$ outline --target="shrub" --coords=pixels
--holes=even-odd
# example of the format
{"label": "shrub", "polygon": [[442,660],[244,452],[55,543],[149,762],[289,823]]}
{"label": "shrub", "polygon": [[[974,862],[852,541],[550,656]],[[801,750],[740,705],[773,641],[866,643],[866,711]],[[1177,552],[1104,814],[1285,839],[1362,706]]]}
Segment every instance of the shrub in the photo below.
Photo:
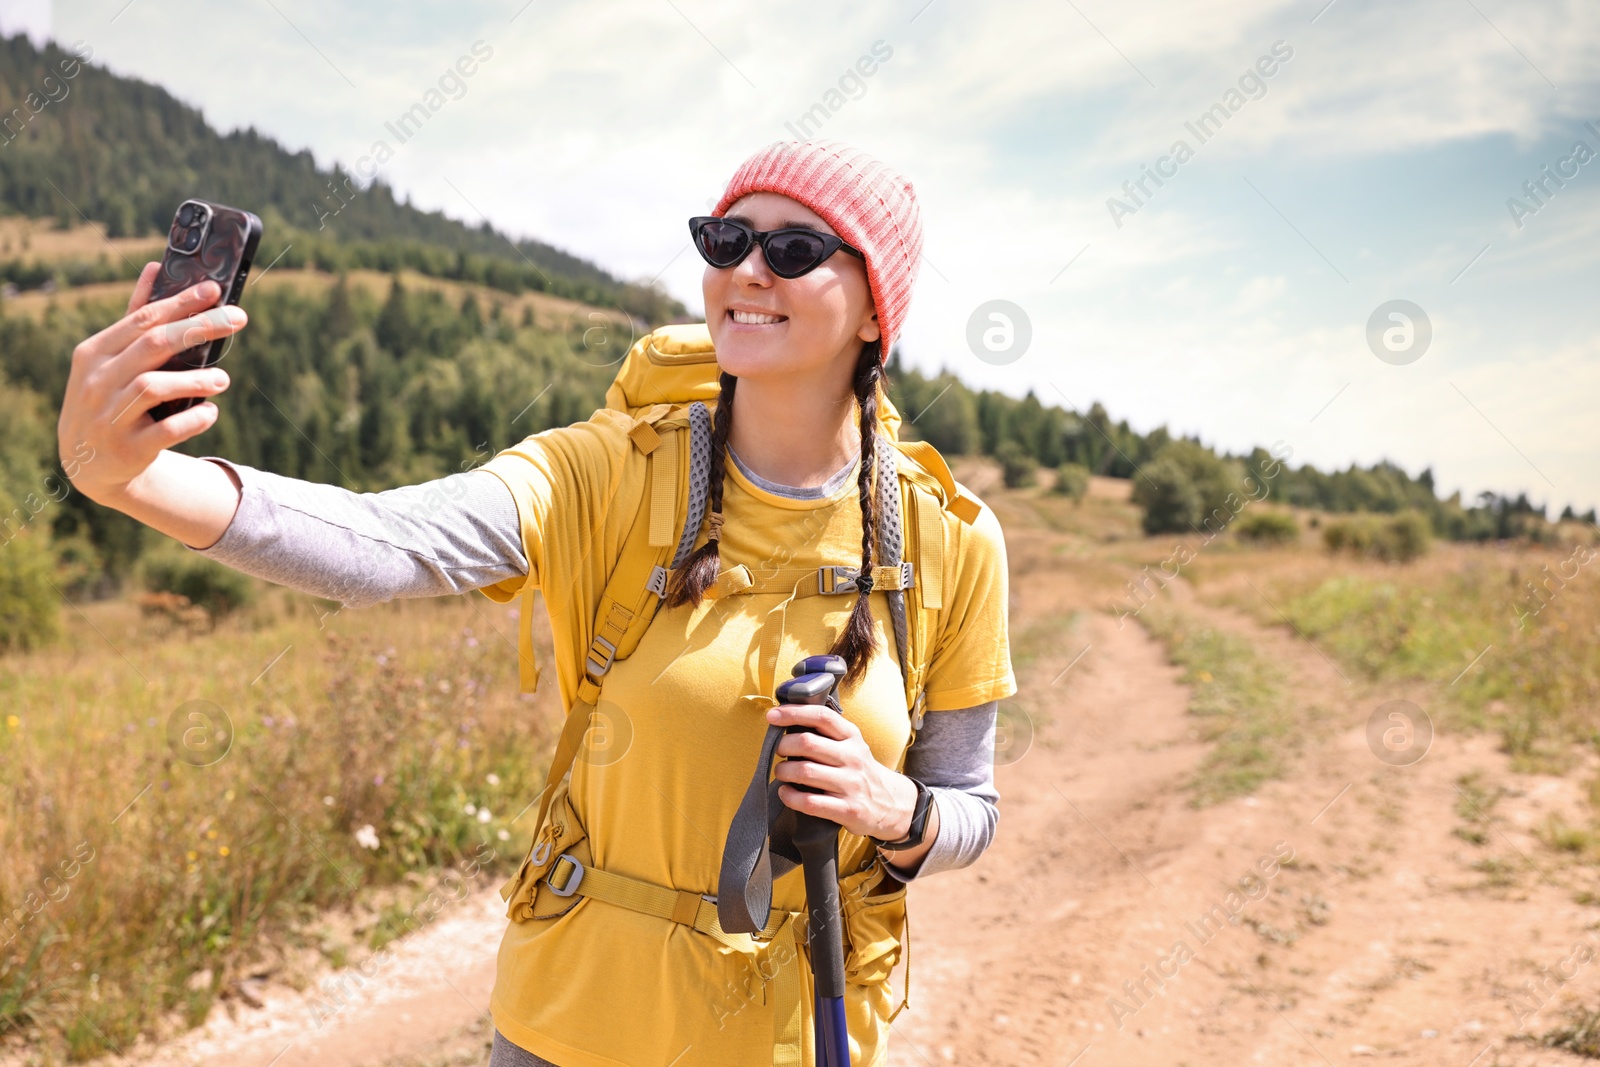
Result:
{"label": "shrub", "polygon": [[1013,441],[1007,441],[1000,446],[995,455],[1001,464],[1005,486],[1014,489],[1035,486],[1037,482],[1038,463],[1021,445]]}
{"label": "shrub", "polygon": [[[1243,506],[1244,474],[1238,462],[1222,460],[1209,450],[1190,440],[1176,440],[1165,444],[1135,476],[1132,497],[1134,503],[1144,508],[1143,527],[1146,533],[1179,532],[1197,532],[1202,528],[1219,532]],[[1237,508],[1229,500],[1238,500]]]}
{"label": "shrub", "polygon": [[1200,494],[1188,472],[1173,458],[1163,455],[1146,464],[1135,482],[1132,495],[1133,502],[1145,508],[1141,524],[1146,533],[1152,534],[1169,531],[1189,532],[1196,527],[1202,512]]}
{"label": "shrub", "polygon": [[25,650],[49,643],[59,633],[59,613],[60,599],[51,581],[53,559],[45,534],[31,529],[26,529],[7,539],[0,539],[0,651]]}
{"label": "shrub", "polygon": [[1292,513],[1279,510],[1247,510],[1232,526],[1240,540],[1263,545],[1277,545],[1294,543],[1300,539],[1299,524]]}
{"label": "shrub", "polygon": [[1421,556],[1429,550],[1432,538],[1432,529],[1428,518],[1418,510],[1408,510],[1389,518],[1384,525],[1386,535],[1392,553],[1388,558],[1402,562]]}
{"label": "shrub", "polygon": [[213,619],[220,618],[250,603],[254,594],[254,586],[248,576],[205,558],[176,549],[163,549],[150,553],[142,564],[144,584],[149,591],[176,594],[205,609]]}
{"label": "shrub", "polygon": [[1075,500],[1080,500],[1086,495],[1090,482],[1090,471],[1082,465],[1071,462],[1064,462],[1056,470],[1052,491]]}
{"label": "shrub", "polygon": [[1323,542],[1330,552],[1347,552],[1358,557],[1394,562],[1405,562],[1427,553],[1431,543],[1431,528],[1425,516],[1415,510],[1389,516],[1359,515],[1327,523],[1323,528]]}

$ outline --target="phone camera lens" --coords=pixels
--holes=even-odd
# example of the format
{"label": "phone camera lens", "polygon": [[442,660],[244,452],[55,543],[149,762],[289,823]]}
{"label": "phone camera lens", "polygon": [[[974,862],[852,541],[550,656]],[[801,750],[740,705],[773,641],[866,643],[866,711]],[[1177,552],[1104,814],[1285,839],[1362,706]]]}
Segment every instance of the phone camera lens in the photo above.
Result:
{"label": "phone camera lens", "polygon": [[180,226],[187,227],[191,225],[195,220],[195,216],[197,212],[197,208],[192,203],[186,203],[181,206],[177,216],[177,221]]}
{"label": "phone camera lens", "polygon": [[198,229],[192,229],[187,231],[183,238],[180,246],[183,251],[193,251],[198,248],[201,238],[200,233]]}

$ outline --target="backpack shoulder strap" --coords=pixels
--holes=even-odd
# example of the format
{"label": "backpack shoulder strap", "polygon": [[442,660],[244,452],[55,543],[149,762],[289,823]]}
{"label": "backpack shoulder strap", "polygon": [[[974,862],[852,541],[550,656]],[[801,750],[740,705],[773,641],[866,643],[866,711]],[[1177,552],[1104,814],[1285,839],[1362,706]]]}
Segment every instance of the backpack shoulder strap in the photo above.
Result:
{"label": "backpack shoulder strap", "polygon": [[[558,787],[573,763],[601,691],[601,679],[616,660],[627,658],[636,648],[666,592],[667,566],[680,564],[688,555],[703,520],[708,481],[711,428],[709,414],[703,403],[695,402],[683,416],[672,418],[674,405],[660,404],[639,413],[629,434],[636,450],[649,465],[645,488],[620,554],[609,575],[594,616],[590,644],[581,667],[577,691],[550,762],[534,825],[536,836],[542,829]],[[680,536],[663,536],[663,529],[672,533],[683,483],[690,483]],[[686,430],[689,440],[687,447],[680,446]],[[502,891],[507,894],[515,878]]]}
{"label": "backpack shoulder strap", "polygon": [[[890,607],[899,646],[904,649],[901,661],[911,719],[911,740],[913,744],[925,716],[925,691],[933,644],[937,637],[938,614],[943,608],[946,544],[945,511],[968,525],[976,520],[982,509],[976,500],[962,491],[941,454],[927,441],[894,441],[892,449],[884,449],[890,477],[898,473],[902,545],[879,541],[886,558],[912,560],[916,580],[910,592],[890,592]],[[879,499],[891,500],[892,493]],[[902,629],[906,640],[899,641]]]}
{"label": "backpack shoulder strap", "polygon": [[[703,519],[709,481],[710,417],[706,405],[697,401],[682,415],[671,419],[672,405],[661,404],[640,413],[630,435],[649,466],[645,493],[597,607],[585,673],[598,682],[614,661],[632,654],[665,594],[669,569],[679,566],[689,554]],[[678,511],[680,500],[686,505],[680,521]]]}
{"label": "backpack shoulder strap", "polygon": [[941,505],[968,525],[976,521],[981,509],[977,501],[963,492],[951,473],[944,458],[931,443],[924,441],[896,441],[895,446],[901,453],[911,459],[925,475],[925,479],[931,479],[933,484],[929,488],[937,487],[942,495]]}

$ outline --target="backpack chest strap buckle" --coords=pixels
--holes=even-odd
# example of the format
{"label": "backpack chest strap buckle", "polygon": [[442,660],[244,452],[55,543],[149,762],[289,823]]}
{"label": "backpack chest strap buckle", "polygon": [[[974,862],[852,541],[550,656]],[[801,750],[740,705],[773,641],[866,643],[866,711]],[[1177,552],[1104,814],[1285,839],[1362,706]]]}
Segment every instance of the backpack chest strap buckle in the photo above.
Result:
{"label": "backpack chest strap buckle", "polygon": [[817,582],[818,592],[823,595],[834,595],[857,591],[856,580],[856,569],[846,566],[835,566],[825,565],[818,568],[818,577]]}
{"label": "backpack chest strap buckle", "polygon": [[[914,564],[910,561],[902,561],[898,564],[872,567],[868,577],[869,591],[903,591],[914,587]],[[859,580],[860,571],[859,567],[825,565],[818,568],[817,591],[823,595],[837,595],[861,592]]]}

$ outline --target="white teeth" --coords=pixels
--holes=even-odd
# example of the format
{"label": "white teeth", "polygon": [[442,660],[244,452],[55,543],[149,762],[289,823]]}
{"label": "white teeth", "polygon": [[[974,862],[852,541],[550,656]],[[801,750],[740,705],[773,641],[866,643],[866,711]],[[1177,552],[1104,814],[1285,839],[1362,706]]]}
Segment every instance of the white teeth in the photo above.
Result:
{"label": "white teeth", "polygon": [[734,321],[743,324],[774,324],[785,320],[783,316],[764,315],[738,310],[732,310],[731,314]]}

